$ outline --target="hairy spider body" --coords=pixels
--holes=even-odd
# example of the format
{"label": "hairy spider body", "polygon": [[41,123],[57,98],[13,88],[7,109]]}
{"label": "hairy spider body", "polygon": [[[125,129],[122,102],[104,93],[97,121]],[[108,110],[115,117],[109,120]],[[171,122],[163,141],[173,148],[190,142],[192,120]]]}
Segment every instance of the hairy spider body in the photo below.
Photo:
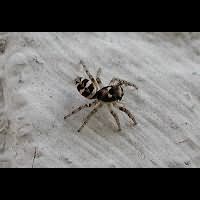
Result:
{"label": "hairy spider body", "polygon": [[68,115],[63,118],[66,119],[74,114],[75,114],[84,109],[89,107],[93,107],[94,108],[87,117],[83,124],[78,131],[79,132],[82,130],[91,118],[98,110],[100,108],[106,103],[111,114],[115,120],[118,126],[118,130],[121,131],[121,127],[118,115],[117,115],[113,109],[114,108],[116,108],[121,111],[127,114],[130,119],[134,122],[134,126],[138,124],[137,123],[134,116],[132,115],[130,111],[120,104],[119,103],[122,99],[124,95],[124,92],[123,87],[129,86],[134,87],[138,91],[138,87],[134,84],[127,81],[116,78],[113,78],[110,83],[109,86],[103,87],[103,85],[100,78],[101,70],[100,68],[97,73],[96,78],[93,77],[82,60],[80,63],[85,71],[89,78],[90,79],[86,79],[81,77],[76,78],[74,82],[77,87],[78,92],[84,97],[91,100],[94,99],[95,101],[89,104],[84,104],[86,105],[81,106],[73,111]]}
{"label": "hairy spider body", "polygon": [[97,91],[96,95],[94,97],[99,100],[105,102],[109,103],[117,101],[121,101],[124,95],[123,88],[120,86],[108,86],[101,89],[102,90]]}

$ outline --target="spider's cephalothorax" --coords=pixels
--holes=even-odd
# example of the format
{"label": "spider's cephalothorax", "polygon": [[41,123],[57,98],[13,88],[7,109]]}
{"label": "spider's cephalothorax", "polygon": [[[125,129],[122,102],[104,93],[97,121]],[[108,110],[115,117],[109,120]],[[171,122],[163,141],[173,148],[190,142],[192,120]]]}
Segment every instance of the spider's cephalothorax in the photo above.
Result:
{"label": "spider's cephalothorax", "polygon": [[105,87],[98,91],[97,92],[95,96],[95,98],[101,101],[110,103],[116,101],[121,101],[123,96],[124,96],[124,94],[122,86],[109,86]]}
{"label": "spider's cephalothorax", "polygon": [[89,80],[81,77],[76,78],[74,82],[77,87],[78,90],[81,95],[89,99],[95,99],[95,101],[89,104],[84,104],[86,105],[81,106],[73,111],[68,115],[63,119],[65,119],[87,107],[94,107],[93,111],[90,113],[81,127],[78,131],[79,132],[81,131],[88,122],[93,115],[97,112],[99,108],[103,106],[104,103],[106,103],[111,114],[114,118],[118,126],[120,132],[121,128],[120,122],[118,116],[113,109],[114,107],[121,111],[125,113],[131,118],[134,123],[134,125],[138,125],[134,117],[129,110],[119,103],[122,99],[124,95],[124,92],[123,87],[130,86],[134,87],[138,91],[138,87],[134,84],[127,81],[116,78],[113,78],[110,83],[109,86],[103,87],[100,77],[101,72],[100,68],[97,73],[96,78],[93,77],[87,68],[85,64],[81,61],[80,63],[83,67],[85,71],[89,78]]}

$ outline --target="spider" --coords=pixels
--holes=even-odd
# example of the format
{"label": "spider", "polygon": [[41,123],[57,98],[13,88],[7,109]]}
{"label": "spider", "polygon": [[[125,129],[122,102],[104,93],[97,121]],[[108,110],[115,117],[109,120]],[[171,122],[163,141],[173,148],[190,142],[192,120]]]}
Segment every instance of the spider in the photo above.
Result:
{"label": "spider", "polygon": [[81,131],[87,124],[92,117],[105,103],[108,108],[111,115],[112,115],[116,122],[118,126],[118,131],[121,131],[121,127],[119,118],[117,114],[114,110],[114,108],[115,108],[127,114],[129,118],[133,121],[135,127],[137,124],[135,118],[131,112],[126,108],[122,105],[120,103],[124,95],[124,91],[123,88],[129,86],[134,87],[138,91],[138,87],[134,84],[124,80],[117,78],[113,78],[110,82],[108,86],[104,87],[100,78],[101,72],[101,68],[98,69],[96,76],[96,78],[90,73],[87,67],[82,60],[81,62],[80,60],[80,65],[81,65],[88,76],[89,80],[81,77],[75,78],[74,82],[77,87],[77,89],[82,96],[86,98],[94,101],[91,103],[83,105],[72,111],[71,113],[64,117],[65,120],[73,115],[86,108],[93,108],[93,109],[86,118],[84,122],[80,128],[79,127],[78,132],[82,132]]}

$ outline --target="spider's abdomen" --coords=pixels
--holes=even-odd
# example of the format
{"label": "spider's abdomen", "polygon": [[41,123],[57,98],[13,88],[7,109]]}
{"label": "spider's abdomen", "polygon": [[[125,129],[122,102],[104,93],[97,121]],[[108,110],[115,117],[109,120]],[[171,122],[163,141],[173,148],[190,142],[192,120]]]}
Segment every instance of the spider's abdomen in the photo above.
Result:
{"label": "spider's abdomen", "polygon": [[79,79],[78,77],[75,81],[76,86],[77,84],[77,89],[81,95],[85,97],[85,98],[92,99],[93,99],[97,91],[97,90],[95,86],[90,80],[79,77]]}
{"label": "spider's abdomen", "polygon": [[123,96],[124,96],[124,93],[122,87],[118,86],[107,86],[109,87],[105,87],[98,91],[96,95],[95,94],[95,98],[104,102],[108,102],[121,101]]}

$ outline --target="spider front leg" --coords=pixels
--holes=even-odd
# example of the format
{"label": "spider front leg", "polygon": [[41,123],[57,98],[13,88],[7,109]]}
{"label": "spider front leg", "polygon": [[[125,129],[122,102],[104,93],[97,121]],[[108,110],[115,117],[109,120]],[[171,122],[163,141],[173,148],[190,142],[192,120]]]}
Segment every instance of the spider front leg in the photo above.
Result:
{"label": "spider front leg", "polygon": [[113,78],[110,83],[109,85],[116,85],[125,86],[125,87],[129,86],[134,87],[137,91],[139,89],[134,83],[128,82],[128,81],[117,78]]}
{"label": "spider front leg", "polygon": [[130,119],[134,122],[134,126],[138,125],[137,124],[137,120],[136,122],[135,118],[131,112],[123,106],[116,103],[113,103],[114,107],[115,107],[121,111],[127,114]]}
{"label": "spider front leg", "polygon": [[117,113],[114,112],[110,104],[109,106],[108,104],[109,110],[111,114],[114,118],[118,126],[118,131],[121,131],[121,126],[119,118],[117,114]]}
{"label": "spider front leg", "polygon": [[65,120],[75,114],[86,108],[89,108],[94,106],[97,105],[98,101],[97,99],[95,102],[94,100],[94,102],[89,104],[85,104],[72,111],[71,113],[64,117]]}
{"label": "spider front leg", "polygon": [[97,114],[98,109],[104,105],[100,103],[96,105],[96,106],[90,113],[87,117],[83,124],[78,130],[77,132],[81,132],[81,131],[87,124],[91,118],[96,112]]}

